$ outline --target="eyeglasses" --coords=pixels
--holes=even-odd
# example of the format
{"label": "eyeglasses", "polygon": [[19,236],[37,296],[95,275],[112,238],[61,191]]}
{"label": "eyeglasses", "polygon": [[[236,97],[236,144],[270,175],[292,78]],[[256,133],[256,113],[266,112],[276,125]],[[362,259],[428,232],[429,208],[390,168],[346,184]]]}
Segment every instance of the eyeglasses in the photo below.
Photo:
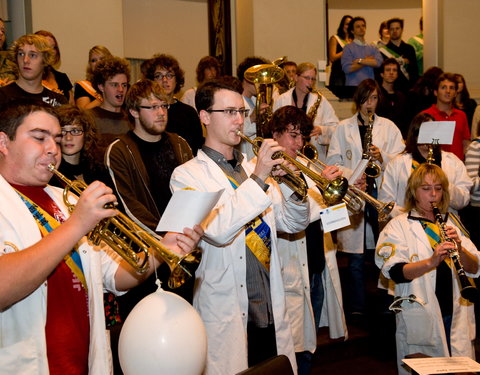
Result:
{"label": "eyeglasses", "polygon": [[316,77],[300,76],[301,77],[308,81],[315,82],[316,82]]}
{"label": "eyeglasses", "polygon": [[164,110],[168,110],[170,108],[170,104],[159,104],[161,105],[143,106],[138,106],[138,108],[140,108],[144,109],[158,111],[161,107]]}
{"label": "eyeglasses", "polygon": [[245,117],[247,117],[249,113],[249,109],[243,109],[228,108],[224,109],[209,109],[205,111],[209,113],[216,112],[221,112],[225,113],[228,117],[232,117],[232,118],[236,116],[236,114],[240,114],[240,116]]}
{"label": "eyeglasses", "polygon": [[175,74],[170,72],[169,72],[165,74],[159,73],[155,73],[154,75],[154,79],[157,80],[163,80],[163,78],[167,78],[169,80],[173,79],[175,76]]}
{"label": "eyeglasses", "polygon": [[61,132],[62,136],[67,136],[65,135],[69,134],[72,136],[79,136],[83,134],[84,132],[84,130],[82,129],[75,128],[70,130],[62,129]]}

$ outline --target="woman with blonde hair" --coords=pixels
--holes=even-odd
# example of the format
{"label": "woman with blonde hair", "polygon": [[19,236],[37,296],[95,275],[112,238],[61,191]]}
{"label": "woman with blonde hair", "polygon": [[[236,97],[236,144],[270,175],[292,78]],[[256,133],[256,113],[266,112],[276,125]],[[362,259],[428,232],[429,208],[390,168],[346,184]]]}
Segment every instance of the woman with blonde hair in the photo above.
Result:
{"label": "woman with blonde hair", "polygon": [[73,103],[72,84],[66,73],[60,72],[57,70],[61,64],[61,55],[57,40],[53,34],[49,31],[43,30],[39,30],[34,34],[46,37],[47,43],[53,51],[53,60],[51,65],[46,66],[42,83],[44,86],[53,91],[64,95],[70,103]]}
{"label": "woman with blonde hair", "polygon": [[100,45],[96,45],[90,49],[86,73],[86,79],[75,83],[74,92],[75,105],[80,108],[87,109],[91,109],[101,105],[103,101],[102,95],[95,90],[91,83],[92,82],[93,72],[98,62],[106,57],[111,57],[112,55],[110,51],[105,47]]}
{"label": "woman with blonde hair", "polygon": [[[402,361],[406,354],[421,353],[432,357],[465,356],[475,358],[474,344],[475,330],[474,304],[462,297],[460,284],[455,267],[450,260],[449,254],[456,247],[465,273],[470,277],[479,277],[480,254],[463,229],[462,224],[456,216],[447,212],[449,197],[448,178],[438,165],[423,163],[410,176],[405,197],[405,212],[388,223],[380,235],[377,245],[375,261],[384,276],[395,283],[395,301],[389,308],[395,312],[396,327],[397,362],[399,374],[409,374],[403,366]],[[433,205],[437,206],[445,223],[444,231],[451,241],[445,240],[437,223]]]}

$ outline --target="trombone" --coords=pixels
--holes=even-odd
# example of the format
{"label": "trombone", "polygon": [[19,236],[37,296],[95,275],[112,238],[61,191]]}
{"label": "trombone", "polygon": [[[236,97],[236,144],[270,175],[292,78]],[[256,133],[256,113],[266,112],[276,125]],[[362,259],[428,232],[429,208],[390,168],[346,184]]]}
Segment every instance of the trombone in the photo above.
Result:
{"label": "trombone", "polygon": [[[102,240],[107,244],[133,268],[139,273],[143,273],[148,269],[149,263],[149,250],[156,254],[169,266],[171,273],[168,284],[171,289],[179,287],[184,284],[187,279],[193,276],[200,261],[201,253],[198,249],[182,257],[175,254],[171,251],[157,239],[155,233],[150,233],[143,229],[126,215],[120,212],[117,215],[100,221],[94,229],[88,233],[87,239],[95,245],[99,245]],[[70,180],[55,168],[54,164],[49,164],[48,169],[63,181],[66,185],[63,194],[63,201],[71,213],[76,206],[69,201],[68,196],[71,189],[80,195],[88,186],[85,182],[79,180]],[[106,208],[114,208],[112,204],[107,204]]]}
{"label": "trombone", "polygon": [[[374,207],[378,214],[378,220],[382,222],[386,221],[395,204],[393,201],[386,203],[380,201],[363,191],[352,185],[348,185],[348,189],[343,199],[347,207],[352,213],[356,213],[360,212],[363,205],[362,200],[368,203]],[[306,143],[303,147],[301,152],[297,150],[297,154],[308,162],[307,166],[311,166],[315,168],[319,171],[322,171],[327,166],[318,159],[318,153],[316,149],[312,144]]]}
{"label": "trombone", "polygon": [[[274,159],[283,158],[292,164],[308,177],[313,180],[320,189],[325,202],[329,205],[333,205],[338,203],[342,200],[346,193],[348,188],[348,181],[344,177],[340,177],[332,181],[316,173],[309,168],[290,156],[283,152],[278,152],[271,156]],[[290,188],[296,192],[303,198],[306,198],[308,187],[305,181],[292,170],[282,165],[279,167],[287,173],[286,176],[274,177],[275,181],[286,183]],[[239,131],[237,131],[237,135],[251,144],[256,156],[263,140],[263,138],[258,137],[252,140]]]}

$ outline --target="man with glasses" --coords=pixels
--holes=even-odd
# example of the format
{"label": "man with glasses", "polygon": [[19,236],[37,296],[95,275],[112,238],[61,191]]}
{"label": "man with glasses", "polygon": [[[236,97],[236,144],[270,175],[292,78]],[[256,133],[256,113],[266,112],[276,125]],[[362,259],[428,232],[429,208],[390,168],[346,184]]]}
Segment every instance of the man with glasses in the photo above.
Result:
{"label": "man with glasses", "polygon": [[[99,146],[102,151],[118,136],[127,132],[130,128],[127,116],[123,110],[123,106],[129,83],[130,77],[130,68],[128,62],[124,59],[112,56],[99,61],[93,73],[92,84],[96,91],[102,94],[103,100],[101,105],[92,109],[91,112],[94,117],[97,130],[99,137]],[[98,157],[103,159],[103,153]]]}
{"label": "man with glasses", "polygon": [[12,83],[6,86],[0,88],[0,106],[3,106],[10,101],[14,100],[31,99],[41,101],[55,107],[63,104],[67,104],[67,99],[62,95],[45,88],[42,84],[42,78],[46,67],[53,63],[54,55],[53,49],[49,47],[48,42],[44,36],[28,34],[21,37],[14,43],[10,49],[10,54],[16,65],[16,69],[18,73],[18,78]]}
{"label": "man with glasses", "polygon": [[[121,202],[128,216],[141,226],[154,231],[172,195],[169,186],[170,177],[174,169],[181,164],[192,158],[192,152],[187,142],[181,137],[174,133],[170,133],[165,131],[167,125],[169,104],[168,99],[159,83],[145,79],[137,82],[130,88],[126,96],[126,107],[135,128],[120,136],[108,147],[105,157],[105,162],[113,181],[117,196]],[[139,300],[156,290],[155,279],[153,275],[146,283],[134,289],[119,301],[122,318],[126,316]],[[178,294],[191,301],[191,289],[186,288]],[[169,277],[168,267],[165,268],[165,280]],[[166,282],[161,285],[166,289]]]}
{"label": "man with glasses", "polygon": [[278,354],[287,354],[294,369],[296,364],[291,330],[285,307],[285,295],[276,243],[276,231],[295,233],[304,229],[308,222],[308,204],[299,198],[283,183],[278,189],[269,186],[276,183],[268,178],[271,173],[277,175],[286,173],[276,168],[284,159],[272,159],[273,153],[285,150],[272,139],[265,139],[259,148],[257,158],[249,162],[235,147],[242,141],[237,131],[242,131],[244,120],[248,113],[245,108],[241,89],[235,79],[225,77],[218,80],[209,81],[198,88],[195,99],[197,109],[206,129],[206,142],[195,158],[176,168],[172,175],[171,188],[175,190],[190,188],[200,191],[224,191],[215,207],[204,221],[205,234],[198,247],[203,251],[202,261],[196,272],[196,285],[194,293],[194,306],[200,314],[206,327],[208,342],[208,350],[206,374],[234,374]]}
{"label": "man with glasses", "polygon": [[374,68],[378,68],[381,64],[383,59],[377,48],[373,45],[369,44],[365,41],[366,27],[366,20],[362,17],[354,17],[350,22],[348,26],[348,32],[353,34],[354,38],[352,42],[345,46],[341,59],[342,68],[346,76],[346,85],[350,94],[349,97],[352,97],[356,87],[364,80],[369,78],[374,80]]}
{"label": "man with glasses", "polygon": [[281,107],[288,105],[292,105],[300,109],[304,112],[312,119],[314,127],[310,135],[312,144],[317,148],[319,161],[320,159],[323,163],[326,159],[326,155],[330,139],[339,121],[332,106],[325,97],[315,90],[317,71],[315,65],[307,62],[298,65],[295,80],[295,86],[277,98],[274,103],[273,109],[275,111]]}
{"label": "man with glasses", "polygon": [[191,148],[195,156],[198,149],[200,149],[204,142],[202,126],[197,113],[194,108],[178,100],[175,96],[183,86],[185,81],[184,72],[180,67],[178,61],[172,56],[164,54],[159,54],[144,62],[141,67],[144,78],[156,81],[161,85],[168,99],[167,103],[169,104],[167,129],[169,132],[176,133],[185,139]]}

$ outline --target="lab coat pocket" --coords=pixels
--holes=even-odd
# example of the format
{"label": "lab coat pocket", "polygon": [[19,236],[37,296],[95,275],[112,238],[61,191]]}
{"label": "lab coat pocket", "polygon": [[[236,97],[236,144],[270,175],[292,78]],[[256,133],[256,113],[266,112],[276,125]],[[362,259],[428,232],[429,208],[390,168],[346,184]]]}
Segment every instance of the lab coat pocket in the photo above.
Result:
{"label": "lab coat pocket", "polygon": [[37,351],[36,345],[38,340],[36,340],[32,337],[27,339],[5,347],[0,348],[0,375],[9,375],[13,374],[22,375],[41,374],[46,372],[41,367],[39,361],[40,355]]}
{"label": "lab coat pocket", "polygon": [[235,285],[235,280],[232,267],[230,266],[224,269],[207,269],[202,276],[202,281],[199,289],[196,307],[205,322],[213,322],[224,321],[226,317],[232,316],[232,314],[240,314],[237,299],[238,301],[237,291]]}
{"label": "lab coat pocket", "polygon": [[407,344],[412,345],[436,345],[433,336],[433,318],[428,310],[422,304],[404,302],[401,316],[404,321],[404,324],[406,328]]}

